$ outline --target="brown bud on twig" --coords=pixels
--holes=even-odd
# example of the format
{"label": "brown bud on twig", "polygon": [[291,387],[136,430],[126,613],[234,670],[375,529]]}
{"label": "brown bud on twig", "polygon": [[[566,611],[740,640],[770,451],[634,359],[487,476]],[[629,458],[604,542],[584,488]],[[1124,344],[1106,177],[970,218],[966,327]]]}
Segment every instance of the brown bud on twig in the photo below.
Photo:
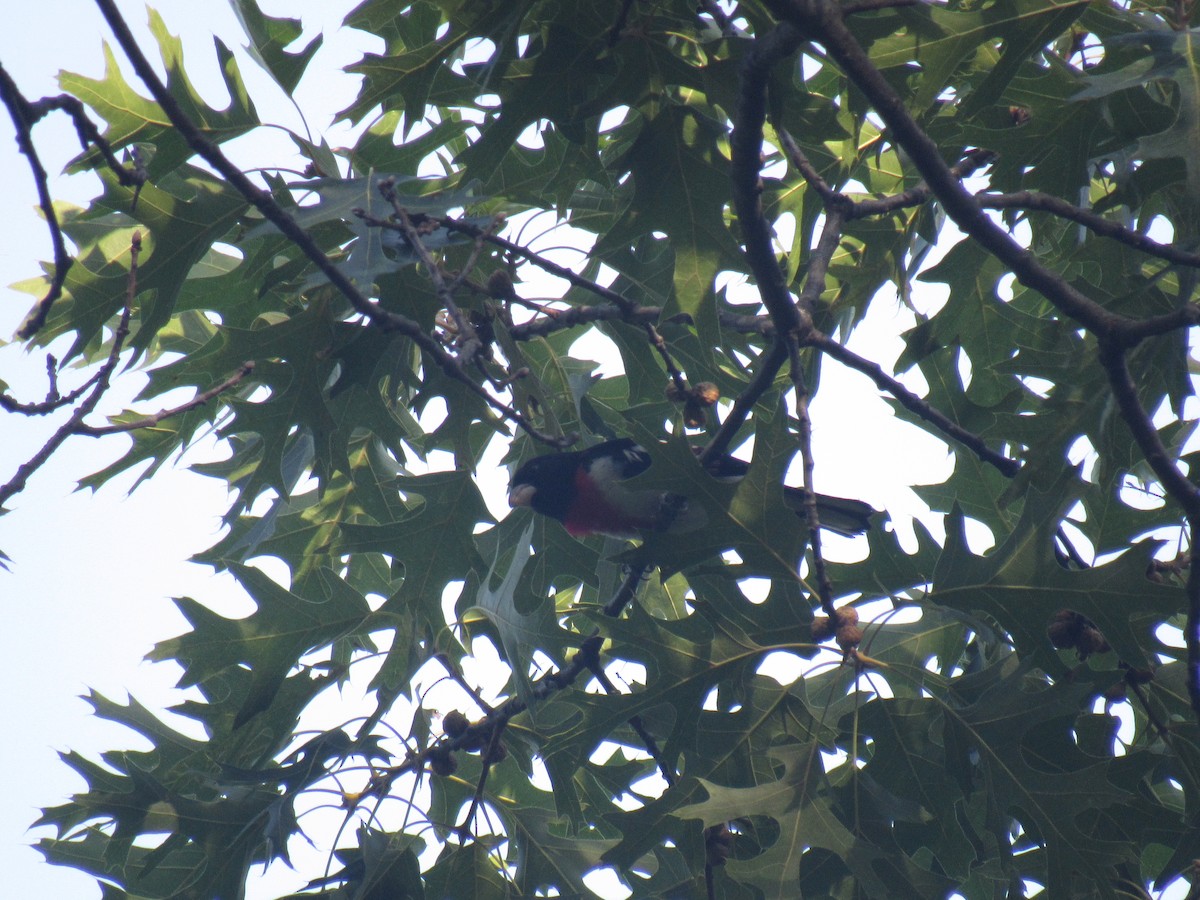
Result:
{"label": "brown bud on twig", "polygon": [[718,386],[711,382],[701,382],[692,387],[692,395],[695,399],[697,403],[707,407],[715,405],[720,398],[720,392]]}
{"label": "brown bud on twig", "polygon": [[1126,681],[1116,681],[1104,691],[1102,695],[1105,701],[1109,703],[1116,703],[1124,701],[1127,697],[1126,685]]}
{"label": "brown bud on twig", "polygon": [[1148,683],[1155,678],[1155,671],[1151,668],[1131,668],[1126,671],[1125,677],[1127,682],[1136,685],[1140,685]]}
{"label": "brown bud on twig", "polygon": [[682,389],[676,381],[672,381],[665,387],[665,396],[672,402],[684,404],[684,422],[689,427],[701,427],[705,422],[707,409],[717,403],[721,395],[718,387],[713,382],[701,382],[689,388]]}
{"label": "brown bud on twig", "polygon": [[503,300],[510,300],[516,297],[516,292],[508,272],[503,269],[497,269],[490,274],[487,283],[487,291],[492,298]]}
{"label": "brown bud on twig", "polygon": [[1063,609],[1056,612],[1050,624],[1047,628],[1047,634],[1053,646],[1059,649],[1069,649],[1077,646],[1083,623],[1078,615],[1073,610]]}

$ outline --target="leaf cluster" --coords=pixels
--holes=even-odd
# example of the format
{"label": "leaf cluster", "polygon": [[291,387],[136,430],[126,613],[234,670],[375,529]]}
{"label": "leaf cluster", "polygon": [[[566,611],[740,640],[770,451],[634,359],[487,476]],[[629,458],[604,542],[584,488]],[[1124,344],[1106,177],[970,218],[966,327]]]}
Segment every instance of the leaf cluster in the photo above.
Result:
{"label": "leaf cluster", "polygon": [[[255,611],[230,619],[198,597],[175,600],[191,629],[151,653],[181,667],[186,735],[138,704],[90,697],[98,715],[137,730],[152,749],[64,758],[88,786],[42,816],[47,858],[94,873],[109,898],[242,897],[253,867],[300,858],[306,837],[322,849],[325,872],[304,870],[298,897],[594,896],[590,873],[605,866],[637,897],[1005,897],[1040,883],[1052,897],[1124,896],[1190,873],[1197,846],[1200,758],[1186,654],[1170,637],[1188,620],[1191,537],[1200,507],[1184,489],[1194,407],[1190,343],[1200,188],[1191,4],[1057,1],[921,4],[797,2],[453,2],[365,0],[344,21],[383,43],[346,69],[362,82],[341,118],[360,127],[346,149],[293,134],[304,177],[271,166],[254,197],[195,159],[200,148],[111,64],[101,80],[64,74],[61,85],[106,122],[106,144],[145,160],[146,184],[127,185],[87,152],[74,165],[101,171],[104,191],[85,208],[60,211],[76,259],[34,344],[71,335],[70,362],[102,362],[114,345],[148,373],[143,403],[178,389],[217,393],[168,417],[117,414],[131,447],[87,485],[149,463],[142,478],[210,434],[227,453],[197,467],[232,492],[223,537],[197,558],[237,579]],[[808,400],[834,365],[867,374],[899,418],[947,442],[954,464],[944,482],[912,486],[945,527],[877,525],[835,563],[783,501],[779,486],[794,456],[810,461]],[[512,466],[547,447],[620,435],[640,440],[655,460],[639,487],[679,494],[705,509],[710,526],[686,538],[654,534],[633,549],[608,539],[573,540],[555,523],[518,510],[497,521],[487,504]],[[269,125],[247,94],[236,55],[217,45],[230,105],[211,109],[190,82],[177,39],[151,14],[170,97],[214,148]],[[321,39],[296,48],[300,25],[237,0],[253,59],[289,95],[308,76]],[[974,232],[930,172],[972,160],[990,151],[967,187],[1048,278],[1016,278],[982,225]],[[911,318],[899,354],[847,349],[858,327],[900,302]],[[709,479],[689,447],[738,447],[753,438],[750,474],[735,487]],[[854,609],[862,632],[836,649],[809,629],[817,610]],[[1065,609],[1102,636],[1103,644],[1056,646],[1046,632]],[[575,344],[585,333],[607,339],[614,362],[599,368]],[[263,217],[266,197],[305,232],[305,248]],[[702,381],[722,399],[682,411],[679,390]],[[359,294],[335,286],[313,257],[323,253]],[[878,468],[897,466],[895,447],[868,446]],[[765,136],[748,163],[733,132]],[[135,274],[128,245],[135,229],[146,245]],[[129,347],[114,339],[124,312]]]}

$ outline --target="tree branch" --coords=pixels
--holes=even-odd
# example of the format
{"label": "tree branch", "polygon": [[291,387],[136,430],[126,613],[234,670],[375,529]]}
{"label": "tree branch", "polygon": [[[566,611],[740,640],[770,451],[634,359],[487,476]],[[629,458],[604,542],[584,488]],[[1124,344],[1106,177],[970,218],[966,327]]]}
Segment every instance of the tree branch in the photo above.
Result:
{"label": "tree branch", "polygon": [[975,195],[982,207],[996,209],[1021,209],[1043,211],[1079,223],[1098,235],[1116,240],[1144,253],[1161,258],[1170,262],[1191,267],[1200,267],[1200,254],[1182,249],[1172,244],[1164,244],[1154,240],[1147,235],[1088,210],[1071,204],[1060,198],[1037,191],[1022,191],[1011,193],[982,193]]}
{"label": "tree branch", "polygon": [[136,292],[138,258],[141,247],[141,232],[135,231],[131,240],[131,258],[129,275],[127,279],[126,302],[116,329],[108,356],[95,376],[90,392],[63,425],[59,427],[38,452],[18,468],[12,479],[0,488],[0,508],[13,496],[25,488],[29,479],[71,435],[77,433],[85,417],[94,410],[108,389],[122,349],[129,332],[129,324]]}
{"label": "tree branch", "polygon": [[888,374],[876,363],[859,356],[821,332],[815,330],[809,337],[809,345],[834,358],[848,367],[867,375],[883,391],[891,395],[906,408],[976,454],[981,459],[994,467],[1009,478],[1013,476],[1022,468],[1019,461],[1005,456],[989,448],[979,436],[961,427],[920,397],[908,390],[897,380]]}
{"label": "tree branch", "polygon": [[788,24],[819,43],[868,99],[898,144],[903,147],[956,226],[1005,264],[1022,284],[1041,293],[1060,310],[1104,339],[1130,346],[1149,336],[1200,322],[1200,307],[1190,303],[1171,314],[1135,320],[1109,311],[1073,287],[1066,279],[1042,266],[1031,251],[1021,246],[985,213],[979,201],[965,189],[941,157],[940,150],[909,113],[903,101],[873,63],[846,26],[839,6],[827,0],[767,0],[767,5]]}
{"label": "tree branch", "polygon": [[161,411],[131,422],[98,426],[91,426],[81,423],[74,429],[73,433],[86,436],[96,437],[117,433],[125,433],[156,426],[162,421],[204,405],[210,400],[238,384],[253,372],[255,364],[252,360],[243,363],[235,373],[218,384],[204,391],[191,400],[179,406]]}
{"label": "tree branch", "polygon": [[[650,344],[662,358],[666,372],[681,395],[686,393],[688,389],[685,378],[674,362],[665,342],[655,326],[655,322],[640,314],[654,307],[641,307],[618,293],[549,260],[528,248],[499,237],[468,223],[446,217],[436,219],[441,225],[495,245],[530,262],[549,273],[566,280],[572,285],[596,294],[614,305],[620,312],[620,318],[624,321],[642,325]],[[547,326],[545,333],[556,330]]]}
{"label": "tree branch", "polygon": [[737,105],[731,137],[731,185],[737,218],[747,259],[763,302],[779,332],[794,332],[802,339],[812,326],[807,310],[801,311],[793,301],[773,247],[773,233],[762,210],[760,172],[766,110],[766,85],[771,68],[779,61],[795,52],[803,41],[799,32],[785,22],[761,38],[756,38],[741,67]]}
{"label": "tree branch", "polygon": [[502,417],[514,423],[536,440],[555,446],[564,446],[563,439],[541,433],[513,408],[499,400],[465,373],[459,360],[432,337],[424,332],[416,321],[389,311],[365,297],[270,194],[260,189],[209,140],[186,115],[159,78],[134,39],[113,0],[96,0],[97,5],[136,72],[170,121],[190,147],[230,183],[238,192],[273,224],[310,260],[359,313],[385,332],[398,332],[408,337],[433,359],[448,376],[464,384]]}
{"label": "tree branch", "polygon": [[43,327],[54,304],[61,295],[68,273],[74,261],[68,252],[50,193],[47,174],[32,138],[33,125],[53,109],[63,110],[71,117],[84,150],[97,148],[122,185],[135,187],[135,193],[145,181],[145,173],[139,164],[127,169],[116,157],[111,148],[87,116],[82,104],[76,98],[65,95],[30,102],[24,97],[6,70],[0,64],[0,99],[7,109],[14,126],[19,150],[27,158],[53,247],[53,272],[48,290],[18,330],[17,337],[22,340],[30,339]]}

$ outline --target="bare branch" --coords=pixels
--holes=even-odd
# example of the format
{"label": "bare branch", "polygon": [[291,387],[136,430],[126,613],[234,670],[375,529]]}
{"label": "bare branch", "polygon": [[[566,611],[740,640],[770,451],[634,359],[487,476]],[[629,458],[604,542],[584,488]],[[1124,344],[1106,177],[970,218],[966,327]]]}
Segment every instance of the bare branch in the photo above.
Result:
{"label": "bare branch", "polygon": [[727,15],[718,3],[713,0],[702,0],[698,5],[698,13],[708,15],[715,23],[724,37],[736,37],[740,33],[738,28],[734,25],[731,17]]}
{"label": "bare branch", "polygon": [[1187,608],[1187,618],[1185,626],[1185,641],[1187,653],[1187,674],[1186,681],[1192,708],[1200,717],[1200,570],[1200,562],[1197,558],[1197,542],[1200,538],[1200,520],[1189,515],[1188,524],[1188,532],[1192,557],[1186,584]]}
{"label": "bare branch", "polygon": [[99,375],[99,370],[85,382],[67,395],[61,395],[58,386],[57,361],[53,355],[48,354],[46,361],[47,374],[49,383],[46,399],[35,403],[23,403],[0,391],[0,407],[6,411],[31,416],[45,415],[74,403],[94,384]]}
{"label": "bare branch", "polygon": [[98,426],[91,426],[81,423],[73,430],[76,434],[95,437],[116,433],[125,433],[156,426],[163,421],[204,405],[210,400],[230,389],[238,384],[253,372],[255,364],[252,360],[243,363],[235,373],[216,385],[202,392],[191,400],[179,406],[161,411],[131,422]]}
{"label": "bare branch", "polygon": [[968,448],[983,460],[1008,477],[1014,476],[1021,469],[1021,463],[989,448],[979,436],[959,426],[926,401],[910,391],[894,378],[890,376],[876,363],[859,356],[821,332],[814,331],[809,337],[809,344],[849,367],[870,377],[881,390],[891,395],[905,407],[957,442]]}
{"label": "bare branch", "polygon": [[979,201],[965,189],[941,157],[939,148],[912,117],[901,98],[871,61],[844,23],[842,9],[828,0],[768,0],[768,6],[781,18],[820,44],[869,100],[887,126],[894,140],[905,150],[956,225],[1007,266],[1022,284],[1046,296],[1056,307],[1104,339],[1130,346],[1149,336],[1200,322],[1200,307],[1190,303],[1173,313],[1136,320],[1111,312],[1072,286],[1065,278],[1041,265],[1031,251],[1023,247],[985,213]]}
{"label": "bare branch", "polygon": [[138,166],[127,169],[122,165],[86,114],[82,104],[75,98],[65,95],[30,102],[23,96],[6,70],[0,64],[0,99],[5,105],[14,124],[18,147],[28,161],[53,248],[53,271],[47,291],[17,332],[19,339],[27,340],[43,327],[54,304],[60,296],[73,260],[68,252],[49,190],[48,175],[41,161],[32,138],[33,125],[53,109],[63,110],[71,116],[84,149],[98,148],[122,185],[139,187],[145,180],[145,172]]}
{"label": "bare branch", "polygon": [[615,47],[625,30],[629,14],[633,4],[633,0],[622,0],[621,7],[613,24],[610,28],[607,37],[607,44],[609,48]]}
{"label": "bare branch", "polygon": [[796,414],[799,424],[798,439],[802,461],[803,483],[805,490],[805,507],[806,519],[809,530],[809,540],[820,605],[832,622],[836,617],[837,613],[833,603],[833,588],[825,564],[822,551],[819,515],[813,478],[815,465],[812,449],[812,433],[808,402],[809,394],[803,373],[798,344],[793,340],[788,340],[789,366],[796,406]]}
{"label": "bare branch", "polygon": [[141,247],[141,232],[135,231],[131,240],[131,260],[128,278],[126,303],[113,337],[109,354],[94,378],[90,392],[63,425],[59,427],[38,452],[18,468],[13,477],[5,484],[0,487],[0,507],[16,494],[25,488],[29,479],[71,435],[77,432],[85,417],[93,411],[107,391],[126,339],[129,333],[129,323],[136,294],[137,274],[137,262]]}
{"label": "bare branch", "polygon": [[436,218],[439,224],[451,230],[475,237],[479,237],[512,255],[524,259],[552,275],[563,279],[574,286],[593,293],[627,313],[637,308],[637,303],[574,272],[570,269],[553,262],[526,247],[490,233],[471,223],[449,217]]}
{"label": "bare branch", "polygon": [[841,7],[842,14],[847,16],[863,12],[869,12],[884,9],[906,7],[917,5],[921,0],[857,0],[857,2],[848,3]]}
{"label": "bare branch", "polygon": [[1126,349],[1115,342],[1100,340],[1099,359],[1106,372],[1118,408],[1147,462],[1151,467],[1167,495],[1177,503],[1191,521],[1200,522],[1200,490],[1180,470],[1162,442],[1149,414],[1141,403],[1129,369]]}
{"label": "bare branch", "polygon": [[792,54],[803,42],[800,33],[790,25],[782,24],[764,36],[755,40],[741,67],[738,99],[731,139],[731,183],[735,208],[747,259],[763,302],[778,330],[803,336],[813,326],[806,312],[799,309],[793,301],[774,250],[772,230],[763,213],[760,176],[766,112],[766,84],[771,69],[776,62]]}
{"label": "bare branch", "polygon": [[545,434],[533,427],[524,416],[492,395],[487,389],[467,375],[457,358],[431,336],[425,333],[417,322],[405,316],[388,311],[362,294],[270,194],[260,189],[212,143],[186,115],[159,78],[134,39],[113,0],[96,0],[97,4],[134,69],[187,145],[206,161],[291,241],[351,304],[355,310],[384,332],[398,332],[408,337],[433,359],[448,376],[461,382],[503,418],[514,423],[536,440],[558,448],[570,444],[567,439]]}
{"label": "bare branch", "polygon": [[[677,783],[677,775],[673,768],[668,764],[664,755],[656,740],[647,728],[641,716],[635,714],[628,719],[628,723],[642,742],[647,752],[655,762],[663,779],[670,788]],[[597,659],[597,664],[591,668],[591,673],[609,696],[621,693]]]}
{"label": "bare branch", "polygon": [[406,241],[424,265],[434,285],[438,298],[453,320],[458,331],[460,343],[460,361],[464,364],[471,363],[482,346],[473,326],[457,305],[453,290],[443,277],[439,266],[422,242],[421,237],[405,209],[400,204],[394,189],[394,179],[389,178],[380,181],[379,190],[384,199],[392,204],[400,230]]}
{"label": "bare branch", "polygon": [[1071,220],[1083,225],[1096,234],[1116,240],[1144,253],[1178,264],[1193,267],[1200,267],[1200,254],[1182,249],[1172,244],[1163,244],[1142,233],[1083,208],[1075,206],[1055,196],[1036,191],[1023,191],[1005,194],[981,193],[975,195],[983,207],[997,209],[1024,209],[1048,212],[1054,215]]}
{"label": "bare branch", "polygon": [[757,371],[744,390],[736,397],[732,406],[716,433],[706,446],[700,457],[701,464],[706,465],[728,451],[737,433],[748,417],[753,407],[774,382],[775,377],[788,357],[785,340],[778,332],[770,347],[758,356]]}

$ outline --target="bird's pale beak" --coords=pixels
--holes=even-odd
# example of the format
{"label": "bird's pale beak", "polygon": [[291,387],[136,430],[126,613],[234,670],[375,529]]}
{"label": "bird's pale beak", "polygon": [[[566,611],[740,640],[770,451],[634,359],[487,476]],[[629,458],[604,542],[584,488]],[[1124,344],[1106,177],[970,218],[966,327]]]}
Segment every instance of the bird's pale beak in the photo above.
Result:
{"label": "bird's pale beak", "polygon": [[536,487],[530,484],[521,484],[513,486],[508,495],[508,501],[511,508],[532,506],[532,502],[537,490]]}

